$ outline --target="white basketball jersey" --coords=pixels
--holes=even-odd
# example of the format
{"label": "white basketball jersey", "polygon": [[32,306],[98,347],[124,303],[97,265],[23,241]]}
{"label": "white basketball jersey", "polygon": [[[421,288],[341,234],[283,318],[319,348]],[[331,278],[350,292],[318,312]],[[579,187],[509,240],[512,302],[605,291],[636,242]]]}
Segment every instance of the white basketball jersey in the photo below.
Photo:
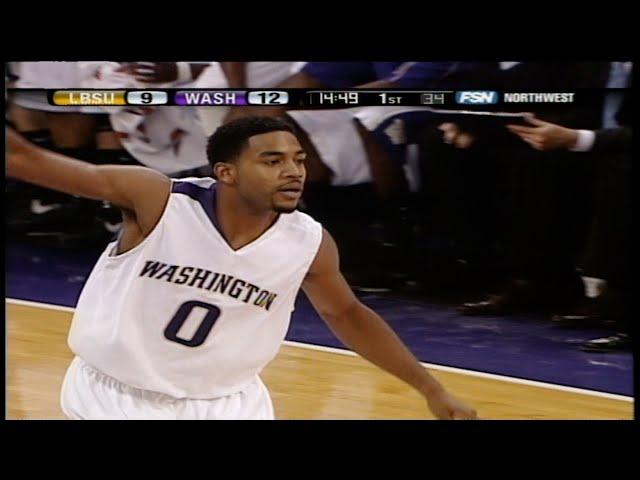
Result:
{"label": "white basketball jersey", "polygon": [[215,216],[215,180],[188,178],[173,181],[170,197],[160,220],[152,232],[138,246],[116,256],[116,241],[109,244],[97,262],[82,291],[75,313],[68,340],[71,350],[90,365],[122,382],[137,388],[163,393],[178,398],[213,398],[242,391],[277,353],[287,331],[299,288],[318,250],[322,237],[322,225],[300,211],[280,215],[276,222],[254,242],[234,251],[220,233]]}

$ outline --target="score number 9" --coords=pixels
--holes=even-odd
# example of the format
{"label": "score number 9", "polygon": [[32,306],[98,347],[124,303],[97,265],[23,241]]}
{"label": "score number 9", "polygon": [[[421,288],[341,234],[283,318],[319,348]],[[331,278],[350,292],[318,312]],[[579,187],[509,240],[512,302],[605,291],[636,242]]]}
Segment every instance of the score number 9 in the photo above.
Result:
{"label": "score number 9", "polygon": [[167,104],[168,97],[167,92],[157,91],[132,91],[127,93],[127,104],[134,105],[162,105]]}

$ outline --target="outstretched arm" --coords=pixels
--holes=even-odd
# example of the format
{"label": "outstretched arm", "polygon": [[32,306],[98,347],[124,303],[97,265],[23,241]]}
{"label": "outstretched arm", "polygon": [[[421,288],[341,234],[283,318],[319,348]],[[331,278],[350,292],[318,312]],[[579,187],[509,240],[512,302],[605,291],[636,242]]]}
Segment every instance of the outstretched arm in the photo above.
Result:
{"label": "outstretched arm", "polygon": [[106,165],[100,166],[77,160],[36,146],[25,139],[11,128],[6,128],[7,146],[6,154],[7,164],[7,176],[44,187],[78,196],[96,200],[104,200],[132,214],[143,233],[148,233],[155,225],[163,210],[170,192],[171,179],[156,171],[142,167]]}
{"label": "outstretched arm", "polygon": [[314,307],[330,328],[342,342],[364,358],[412,386],[425,397],[434,415],[440,419],[476,419],[476,412],[467,405],[448,394],[444,388],[417,360],[382,318],[376,313],[360,302],[355,296],[339,270],[339,259],[336,245],[329,233],[325,229],[319,251],[303,284],[303,288]]}

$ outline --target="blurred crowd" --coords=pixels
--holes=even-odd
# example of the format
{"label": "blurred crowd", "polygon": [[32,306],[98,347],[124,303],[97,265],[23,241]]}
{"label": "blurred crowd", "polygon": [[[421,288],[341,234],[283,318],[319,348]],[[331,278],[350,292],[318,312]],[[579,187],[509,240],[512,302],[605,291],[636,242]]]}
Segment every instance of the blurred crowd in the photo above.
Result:
{"label": "blurred crowd", "polygon": [[[293,125],[307,154],[307,182],[301,208],[323,223],[337,239],[346,276],[354,290],[412,295],[446,295],[460,302],[459,311],[466,315],[512,315],[543,312],[558,328],[610,327],[612,335],[585,343],[583,349],[602,352],[628,349],[631,343],[631,181],[630,62],[130,62],[14,62],[6,73],[9,87],[21,89],[66,88],[346,88],[477,89],[560,92],[589,91],[578,103],[527,105],[527,124],[501,126],[471,117],[452,121],[422,107],[365,107],[325,110],[290,110],[285,107],[58,107],[50,105],[43,90],[12,91],[8,97],[7,120],[35,144],[88,162],[144,165],[174,177],[210,175],[205,150],[208,136],[220,125],[245,115],[283,116]],[[81,199],[7,180],[6,189],[9,234],[17,238],[44,241],[72,249],[110,241],[120,226],[120,213],[109,205]],[[585,278],[594,279],[595,290],[585,289]],[[510,111],[521,112],[522,105],[512,104]]]}

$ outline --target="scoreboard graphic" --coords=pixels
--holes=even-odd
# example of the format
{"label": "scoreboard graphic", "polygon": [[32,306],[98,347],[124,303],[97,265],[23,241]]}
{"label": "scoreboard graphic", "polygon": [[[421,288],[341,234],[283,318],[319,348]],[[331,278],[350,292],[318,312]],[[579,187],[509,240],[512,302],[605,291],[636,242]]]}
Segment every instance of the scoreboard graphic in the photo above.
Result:
{"label": "scoreboard graphic", "polygon": [[515,103],[527,104],[552,103],[560,104],[577,102],[586,98],[589,92],[503,92],[480,90],[441,90],[437,91],[388,89],[384,90],[351,89],[341,90],[299,89],[264,90],[252,89],[199,89],[99,90],[62,89],[46,91],[49,104],[57,106],[194,106],[200,107],[213,106],[280,106],[289,109],[303,108],[308,109],[350,108],[372,106],[415,107],[468,108]]}
{"label": "scoreboard graphic", "polygon": [[56,90],[48,92],[49,104],[59,106],[157,106],[161,105],[172,106],[244,106],[248,105],[297,107],[304,108],[344,108],[364,106],[422,106],[455,104],[454,91],[361,90],[253,90],[233,90],[229,89],[207,90],[200,89],[180,90],[175,89],[161,90],[76,90]]}

